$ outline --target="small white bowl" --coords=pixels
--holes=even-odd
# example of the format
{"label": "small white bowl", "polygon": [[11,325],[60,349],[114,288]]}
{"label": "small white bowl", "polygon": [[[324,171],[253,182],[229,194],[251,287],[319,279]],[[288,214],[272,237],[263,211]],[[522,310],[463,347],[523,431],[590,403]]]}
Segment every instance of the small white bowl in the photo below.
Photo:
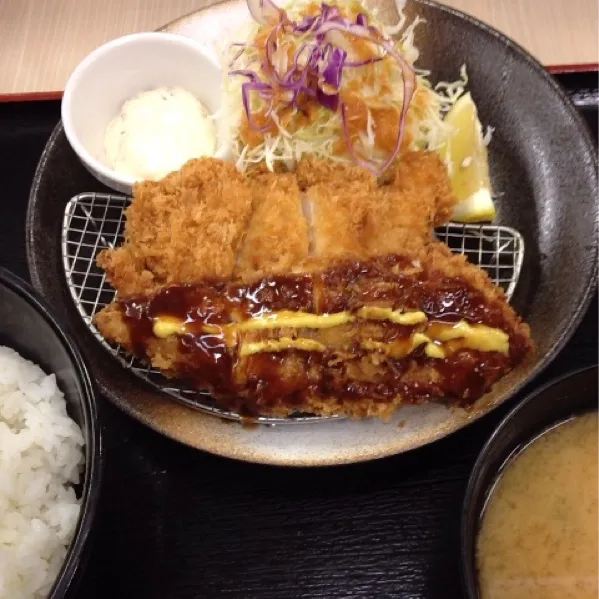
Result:
{"label": "small white bowl", "polygon": [[[138,93],[160,87],[182,87],[195,95],[212,115],[220,108],[222,83],[222,71],[214,55],[198,43],[179,35],[149,32],[129,35],[111,41],[95,49],[75,68],[65,87],[61,108],[61,116],[66,136],[73,149],[89,172],[102,183],[122,193],[130,194],[135,179],[118,173],[107,165],[104,150],[104,136],[107,125],[118,113],[123,103]],[[217,144],[216,157],[226,158],[229,153],[223,144]]]}

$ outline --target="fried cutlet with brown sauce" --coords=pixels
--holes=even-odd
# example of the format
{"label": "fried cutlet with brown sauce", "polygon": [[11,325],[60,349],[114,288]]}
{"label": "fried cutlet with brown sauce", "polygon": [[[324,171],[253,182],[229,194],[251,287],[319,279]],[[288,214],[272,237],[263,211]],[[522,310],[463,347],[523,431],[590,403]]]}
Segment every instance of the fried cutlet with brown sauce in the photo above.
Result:
{"label": "fried cutlet with brown sauce", "polygon": [[[139,352],[169,375],[183,377],[210,390],[224,406],[254,414],[286,415],[297,410],[327,414],[344,413],[354,417],[387,416],[399,405],[433,399],[468,405],[489,389],[494,382],[529,355],[532,347],[528,327],[520,320],[487,276],[460,256],[453,255],[442,243],[434,242],[415,255],[391,255],[363,260],[340,260],[324,270],[281,276],[273,275],[246,282],[202,282],[192,285],[166,288],[153,297],[126,300],[113,304],[99,314],[96,323],[105,336],[133,352]],[[476,332],[472,338],[453,337],[458,322]],[[156,327],[156,318],[179,332],[160,337],[165,331]],[[490,341],[497,344],[492,352],[484,345]]]}
{"label": "fried cutlet with brown sauce", "polygon": [[95,321],[103,335],[170,375],[209,389],[225,407],[255,414],[284,415],[299,411],[324,414],[343,413],[358,417],[370,415],[387,416],[400,403],[439,400],[469,404],[533,351],[529,331],[488,276],[432,237],[432,228],[447,218],[453,206],[446,169],[436,156],[421,151],[408,154],[392,176],[382,185],[367,170],[326,160],[303,159],[294,173],[269,173],[259,169],[244,177],[231,166],[209,158],[193,161],[161,182],[138,185],[131,205],[127,210],[126,242],[120,249],[104,251],[97,259],[118,292],[117,300],[97,314]]}

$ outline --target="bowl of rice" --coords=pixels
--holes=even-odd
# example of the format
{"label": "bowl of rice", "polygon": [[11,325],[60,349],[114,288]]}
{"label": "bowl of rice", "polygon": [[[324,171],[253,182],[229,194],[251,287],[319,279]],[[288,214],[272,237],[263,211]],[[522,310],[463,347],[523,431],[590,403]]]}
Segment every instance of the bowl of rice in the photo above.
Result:
{"label": "bowl of rice", "polygon": [[92,382],[79,351],[55,319],[49,306],[26,284],[0,267],[0,599],[61,599],[73,586],[83,568],[100,489],[101,475],[101,451],[100,430]]}

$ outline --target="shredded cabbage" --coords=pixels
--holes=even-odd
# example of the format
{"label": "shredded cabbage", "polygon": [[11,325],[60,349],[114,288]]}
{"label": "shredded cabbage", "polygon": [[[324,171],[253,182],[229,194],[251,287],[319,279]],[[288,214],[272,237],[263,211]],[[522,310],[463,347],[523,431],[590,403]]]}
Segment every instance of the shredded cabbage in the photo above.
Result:
{"label": "shredded cabbage", "polygon": [[[241,91],[244,78],[239,76],[225,77],[222,107],[217,116],[221,123],[218,141],[227,143],[238,168],[245,171],[249,166],[263,162],[272,170],[278,161],[290,167],[305,154],[342,161],[352,160],[349,156],[336,154],[335,146],[342,137],[342,126],[340,114],[321,106],[309,122],[292,133],[287,130],[274,111],[271,116],[276,125],[276,133],[266,132],[259,143],[249,146],[240,139],[240,126],[244,112]],[[411,149],[435,150],[448,141],[455,132],[444,122],[443,117],[465,91],[468,81],[465,65],[461,68],[458,80],[451,82],[440,81],[433,87],[429,80],[430,72],[416,67],[416,92],[409,110],[405,126]],[[360,94],[368,108],[366,130],[359,134],[362,152],[370,159],[384,159],[376,145],[371,108],[397,106],[401,103],[401,93],[394,89],[391,94],[382,91],[377,83],[379,70],[392,68],[393,80],[402,81],[399,69],[390,64],[373,63],[368,67],[375,70],[374,85],[360,84]],[[418,59],[419,53],[415,43],[416,28],[426,21],[418,16],[409,24],[403,9],[406,0],[396,0],[399,21],[391,27],[379,23],[375,10],[360,9],[368,15],[370,22],[392,38],[397,49],[412,66]],[[228,72],[231,61],[238,55],[235,68],[240,69],[256,67],[260,60],[258,49],[251,45],[262,27],[249,19],[232,41],[249,43],[240,55],[238,46],[228,45],[225,51],[221,51],[224,72]],[[303,9],[307,4],[314,4],[313,0],[303,0],[282,6],[293,19],[301,18]],[[344,71],[345,83],[353,78],[362,78],[361,68]],[[329,0],[328,4],[337,5],[342,9],[355,3],[342,0]],[[490,139],[490,128],[485,137],[486,144]],[[298,48],[304,38],[298,37]],[[251,102],[261,102],[258,97]]]}

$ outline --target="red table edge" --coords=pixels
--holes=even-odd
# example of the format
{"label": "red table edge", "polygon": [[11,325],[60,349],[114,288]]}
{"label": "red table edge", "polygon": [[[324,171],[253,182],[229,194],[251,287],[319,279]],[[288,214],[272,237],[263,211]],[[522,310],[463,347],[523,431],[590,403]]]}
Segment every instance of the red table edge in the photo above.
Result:
{"label": "red table edge", "polygon": [[34,92],[12,93],[0,94],[0,103],[17,102],[40,101],[58,100],[62,98],[63,91],[48,91],[46,92]]}
{"label": "red table edge", "polygon": [[[14,93],[0,94],[0,103],[15,102],[40,101],[59,100],[62,96],[63,91],[46,91],[42,92],[34,92]],[[583,63],[581,64],[549,65],[545,67],[551,74],[560,74],[580,72],[588,72],[599,71],[599,63]]]}
{"label": "red table edge", "polygon": [[599,71],[599,63],[578,63],[576,64],[569,64],[551,65],[545,66],[546,70],[553,74],[561,74],[581,72],[595,72]]}

